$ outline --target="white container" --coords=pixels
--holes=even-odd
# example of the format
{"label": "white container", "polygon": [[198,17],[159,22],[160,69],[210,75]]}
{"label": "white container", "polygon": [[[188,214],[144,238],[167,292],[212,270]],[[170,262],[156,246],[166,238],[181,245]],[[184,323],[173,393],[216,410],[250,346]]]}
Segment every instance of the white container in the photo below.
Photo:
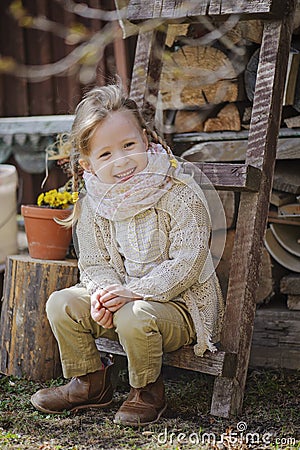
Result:
{"label": "white container", "polygon": [[0,263],[5,262],[6,256],[17,253],[17,203],[16,194],[18,178],[15,166],[4,164],[0,164]]}

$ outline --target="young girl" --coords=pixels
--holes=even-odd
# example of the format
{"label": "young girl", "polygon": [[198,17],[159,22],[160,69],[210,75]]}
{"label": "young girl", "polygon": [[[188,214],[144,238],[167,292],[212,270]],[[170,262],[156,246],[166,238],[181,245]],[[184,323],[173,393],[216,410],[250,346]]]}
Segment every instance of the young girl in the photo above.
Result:
{"label": "young girl", "polygon": [[176,160],[167,146],[162,144],[156,133],[148,129],[134,102],[123,96],[121,87],[116,85],[91,89],[77,107],[71,135],[74,149],[71,158],[74,175],[74,186],[78,186],[78,174],[83,167],[86,193],[76,204],[71,220],[75,228],[81,284],[52,293],[47,303],[47,316],[58,343],[64,377],[73,379],[64,386],[40,390],[32,396],[33,406],[46,413],[60,413],[65,410],[107,406],[112,400],[113,393],[110,377],[112,364],[105,358],[101,359],[94,340],[100,336],[119,341],[127,354],[130,386],[129,396],[116,414],[114,422],[135,426],[156,422],[167,407],[161,371],[163,352],[172,352],[185,345],[194,343],[195,354],[202,356],[207,349],[214,351],[218,338],[223,305],[219,284],[211,264],[209,242],[211,230],[210,219],[202,191],[190,175],[185,174],[181,163]]}

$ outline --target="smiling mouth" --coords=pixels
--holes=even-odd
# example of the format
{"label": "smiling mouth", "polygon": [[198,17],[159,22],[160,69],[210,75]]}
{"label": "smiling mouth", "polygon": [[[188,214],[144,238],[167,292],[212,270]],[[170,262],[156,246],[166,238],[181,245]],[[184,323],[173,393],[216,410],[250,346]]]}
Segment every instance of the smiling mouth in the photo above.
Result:
{"label": "smiling mouth", "polygon": [[114,176],[120,180],[125,181],[131,177],[134,173],[136,169],[136,167],[133,168],[128,170],[117,174],[115,175]]}

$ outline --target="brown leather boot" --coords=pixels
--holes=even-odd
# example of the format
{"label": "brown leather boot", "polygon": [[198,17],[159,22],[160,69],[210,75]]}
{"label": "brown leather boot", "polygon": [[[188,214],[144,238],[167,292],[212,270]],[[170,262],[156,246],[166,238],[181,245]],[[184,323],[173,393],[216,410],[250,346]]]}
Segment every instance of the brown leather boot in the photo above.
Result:
{"label": "brown leather boot", "polygon": [[113,388],[110,380],[113,363],[111,361],[101,370],[81,376],[72,378],[70,382],[63,386],[43,389],[36,392],[31,398],[31,402],[36,409],[45,413],[52,414],[59,414],[66,410],[73,411],[89,408],[99,408],[107,406],[112,402],[113,392]]}
{"label": "brown leather boot", "polygon": [[141,388],[131,388],[128,398],[122,405],[115,416],[114,422],[120,424],[132,426],[142,426],[157,422],[167,406],[165,396],[164,386],[162,376],[160,375],[156,382],[147,385]]}

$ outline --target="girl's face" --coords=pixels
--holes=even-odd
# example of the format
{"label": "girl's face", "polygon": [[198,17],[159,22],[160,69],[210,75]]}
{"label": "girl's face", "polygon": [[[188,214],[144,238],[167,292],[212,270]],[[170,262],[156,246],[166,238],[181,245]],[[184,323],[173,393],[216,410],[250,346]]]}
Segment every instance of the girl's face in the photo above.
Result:
{"label": "girl's face", "polygon": [[79,160],[80,165],[87,171],[94,173],[103,183],[113,184],[117,182],[123,182],[127,180],[137,173],[145,169],[148,163],[147,154],[148,142],[145,130],[141,129],[134,116],[130,111],[117,111],[109,114],[102,122],[98,124],[89,142],[90,150],[90,154],[88,158]]}

